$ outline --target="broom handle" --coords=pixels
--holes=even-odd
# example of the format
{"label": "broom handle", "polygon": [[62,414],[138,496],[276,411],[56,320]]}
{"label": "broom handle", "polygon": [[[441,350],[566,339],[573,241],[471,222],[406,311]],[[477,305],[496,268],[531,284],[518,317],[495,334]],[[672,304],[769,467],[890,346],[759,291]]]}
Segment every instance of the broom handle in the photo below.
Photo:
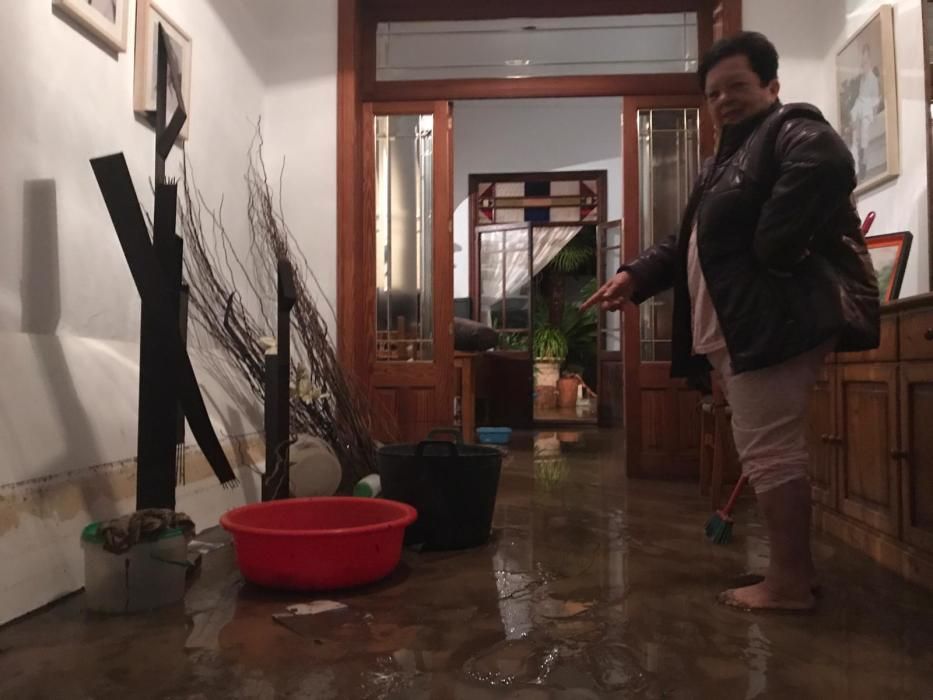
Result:
{"label": "broom handle", "polygon": [[739,495],[747,480],[746,474],[742,474],[739,479],[734,488],[727,503],[722,512],[727,515],[731,514]]}

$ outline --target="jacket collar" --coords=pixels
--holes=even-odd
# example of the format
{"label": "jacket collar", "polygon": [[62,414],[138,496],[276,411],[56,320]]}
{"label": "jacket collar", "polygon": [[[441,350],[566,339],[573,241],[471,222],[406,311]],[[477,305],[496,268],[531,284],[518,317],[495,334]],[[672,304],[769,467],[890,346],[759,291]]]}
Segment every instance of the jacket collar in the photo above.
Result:
{"label": "jacket collar", "polygon": [[722,128],[716,155],[716,161],[732,156],[754,131],[771,115],[782,107],[780,100],[776,100],[769,108],[737,124],[726,126]]}

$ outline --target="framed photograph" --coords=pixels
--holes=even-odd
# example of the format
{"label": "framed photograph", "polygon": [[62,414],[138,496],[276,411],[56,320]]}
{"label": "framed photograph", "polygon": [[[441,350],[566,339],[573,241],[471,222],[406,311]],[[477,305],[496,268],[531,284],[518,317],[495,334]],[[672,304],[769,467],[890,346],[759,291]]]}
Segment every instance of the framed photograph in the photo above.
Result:
{"label": "framed photograph", "polygon": [[908,232],[898,232],[867,237],[866,241],[870,257],[877,276],[881,301],[886,302],[898,299],[912,241],[912,234]]}
{"label": "framed photograph", "polygon": [[130,0],[53,0],[53,5],[60,8],[62,12],[76,20],[84,28],[108,47],[118,53],[126,51],[128,14]]}
{"label": "framed photograph", "polygon": [[855,193],[859,194],[894,178],[899,174],[899,145],[893,21],[893,11],[891,5],[882,5],[837,54],[837,89],[840,132],[855,160],[858,182]]}
{"label": "framed photograph", "polygon": [[191,115],[191,76],[192,42],[190,36],[165,14],[158,5],[150,0],[138,0],[136,30],[136,50],[134,72],[134,110],[153,123],[156,111],[158,28],[163,27],[170,49],[174,53],[180,76],[168,76],[167,113],[169,120],[178,104],[178,95],[172,86],[180,85],[182,99],[188,118],[179,136],[182,140],[187,139]]}

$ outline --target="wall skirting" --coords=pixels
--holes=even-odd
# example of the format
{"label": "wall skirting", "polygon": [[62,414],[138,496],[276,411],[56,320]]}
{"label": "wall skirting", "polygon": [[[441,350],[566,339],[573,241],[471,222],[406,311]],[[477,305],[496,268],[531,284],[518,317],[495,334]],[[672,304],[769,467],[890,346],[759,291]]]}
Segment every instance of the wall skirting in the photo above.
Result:
{"label": "wall skirting", "polygon": [[[0,558],[17,564],[0,568],[0,623],[5,623],[82,588],[84,583],[83,558],[79,538],[81,529],[90,522],[118,516],[132,511],[135,506],[135,459],[129,459],[0,486]],[[191,516],[200,530],[215,526],[223,512],[239,504],[259,500],[259,475],[255,468],[264,458],[263,436],[254,434],[225,440],[224,446],[241,482],[236,488],[224,488],[218,483],[200,450],[187,447],[185,463],[185,483],[177,488],[177,509]]]}

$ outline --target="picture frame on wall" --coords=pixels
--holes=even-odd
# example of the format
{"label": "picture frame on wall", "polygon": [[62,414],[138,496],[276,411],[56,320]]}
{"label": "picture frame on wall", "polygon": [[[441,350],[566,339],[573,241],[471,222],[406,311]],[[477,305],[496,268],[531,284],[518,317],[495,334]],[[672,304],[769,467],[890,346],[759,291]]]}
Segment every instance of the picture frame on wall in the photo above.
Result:
{"label": "picture frame on wall", "polygon": [[912,242],[912,236],[910,232],[905,231],[866,237],[866,242],[873,267],[877,276],[880,296],[882,302],[889,302],[898,299]]}
{"label": "picture frame on wall", "polygon": [[134,74],[134,111],[149,122],[154,124],[156,110],[158,31],[160,25],[163,29],[170,48],[176,60],[169,63],[170,72],[174,63],[180,74],[168,78],[167,113],[170,118],[179,102],[176,86],[180,86],[181,99],[188,117],[179,135],[179,139],[187,140],[191,118],[191,82],[192,38],[155,3],[150,0],[138,0],[136,27],[136,44]]}
{"label": "picture frame on wall", "polygon": [[840,134],[848,146],[855,161],[858,184],[855,190],[856,195],[876,187],[897,177],[899,173],[899,148],[897,86],[892,5],[882,5],[848,41],[837,54],[836,63]]}
{"label": "picture frame on wall", "polygon": [[53,0],[53,6],[74,20],[94,37],[116,53],[126,52],[127,46],[127,30],[130,0]]}

